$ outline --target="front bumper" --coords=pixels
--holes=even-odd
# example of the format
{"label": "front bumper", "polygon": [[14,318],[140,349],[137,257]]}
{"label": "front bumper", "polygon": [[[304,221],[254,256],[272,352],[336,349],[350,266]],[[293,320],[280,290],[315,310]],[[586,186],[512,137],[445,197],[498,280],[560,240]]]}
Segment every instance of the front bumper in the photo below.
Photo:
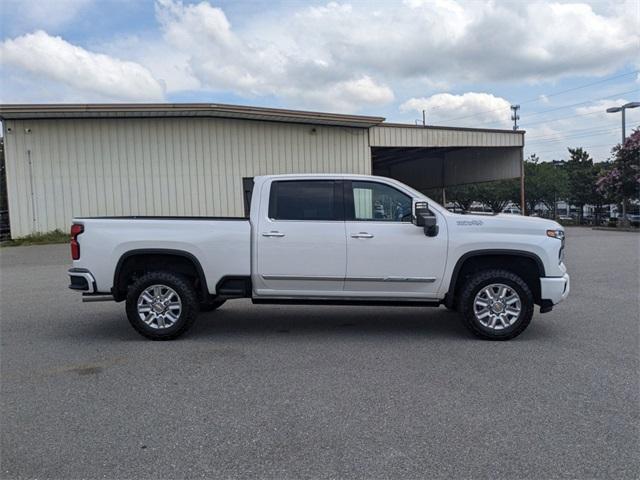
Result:
{"label": "front bumper", "polygon": [[560,277],[546,277],[540,278],[541,294],[542,302],[550,303],[554,305],[566,299],[570,291],[570,275],[566,273]]}
{"label": "front bumper", "polygon": [[95,293],[97,292],[95,280],[91,273],[87,269],[79,268],[72,268],[68,270],[68,274],[70,278],[69,288],[73,290],[83,291],[89,293]]}

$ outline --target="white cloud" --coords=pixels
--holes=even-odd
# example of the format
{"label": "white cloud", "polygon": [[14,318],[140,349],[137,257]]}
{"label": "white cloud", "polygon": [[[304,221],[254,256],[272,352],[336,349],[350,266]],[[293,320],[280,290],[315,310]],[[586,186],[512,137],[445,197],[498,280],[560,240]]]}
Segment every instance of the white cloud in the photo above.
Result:
{"label": "white cloud", "polygon": [[420,113],[425,110],[428,124],[449,124],[459,126],[480,126],[493,121],[496,127],[508,128],[510,124],[510,104],[506,99],[486,93],[467,92],[461,95],[454,95],[446,93],[437,94],[426,98],[412,98],[401,104],[400,111],[405,112],[414,111]]}
{"label": "white cloud", "polygon": [[[598,74],[610,71],[635,58],[640,37],[635,22],[622,12],[608,16],[598,14],[586,3],[559,4],[546,1],[497,3],[493,2],[467,2],[451,0],[425,1],[412,0],[402,4],[390,3],[373,10],[366,3],[349,6],[331,2],[324,7],[310,7],[285,16],[279,21],[286,26],[287,45],[295,45],[300,54],[325,59],[337,73],[347,68],[394,79],[419,78],[427,77],[443,81],[527,80],[531,81],[546,80],[579,73]],[[282,38],[269,31],[262,38],[265,43],[283,43]]]}
{"label": "white cloud", "polygon": [[149,70],[152,75],[164,87],[167,92],[173,92],[191,90],[198,90],[202,88],[200,81],[193,75],[189,64],[190,56],[188,50],[184,51],[171,47],[156,38],[148,36],[128,35],[119,37],[108,43],[100,46],[102,52],[114,57],[126,54],[126,59],[142,65]]}
{"label": "white cloud", "polygon": [[59,37],[50,36],[42,30],[36,32],[0,42],[0,58],[3,64],[16,67],[39,77],[61,83],[81,91],[111,99],[145,101],[162,99],[164,95],[163,89],[146,68],[134,62],[124,61],[102,54],[94,53],[69,43]]}
{"label": "white cloud", "polygon": [[[155,10],[160,32],[142,31],[139,36],[109,39],[94,52],[40,31],[2,42],[3,62],[13,70],[2,73],[14,75],[18,68],[41,80],[49,79],[91,99],[96,95],[108,100],[142,100],[163,98],[163,88],[171,95],[185,90],[233,93],[246,98],[267,97],[292,107],[356,111],[386,105],[398,97],[418,97],[470,83],[524,83],[547,82],[576,75],[599,76],[636,63],[640,36],[637,26],[638,1],[576,3],[548,0],[525,2],[482,2],[459,0],[410,0],[371,4],[366,2],[346,3],[332,2],[305,7],[292,2],[270,7],[253,16],[245,14],[253,8],[242,6],[244,14],[235,26],[223,10],[206,0],[194,3],[171,0],[157,0]],[[53,0],[31,1],[23,14],[46,26],[48,17],[55,24],[68,22],[94,0],[61,0],[64,12],[56,10]]]}
{"label": "white cloud", "polygon": [[[258,40],[247,38],[235,31],[223,11],[205,2],[187,5],[169,0],[159,0],[156,6],[157,17],[161,25],[165,41],[173,48],[183,52],[189,52],[189,70],[204,88],[231,91],[244,96],[274,95],[299,105],[346,110],[355,110],[364,106],[390,103],[394,98],[392,89],[363,71],[334,71],[331,59],[298,48],[287,38]],[[328,3],[327,7],[311,7],[306,13],[312,17],[320,17],[328,11],[349,12],[351,7]]]}
{"label": "white cloud", "polygon": [[[496,81],[545,81],[576,74],[601,74],[612,71],[635,57],[640,36],[623,8],[595,10],[587,3],[556,3],[544,0],[528,3],[465,2],[458,0],[408,0],[403,3],[376,4],[375,10],[366,4],[345,4],[336,2],[301,8],[292,8],[253,19],[245,19],[241,27],[233,26],[223,10],[205,1],[195,4],[187,4],[174,0],[157,0],[156,15],[168,46],[188,55],[189,71],[204,88],[233,92],[245,96],[277,96],[291,103],[352,110],[373,105],[383,105],[393,99],[392,85],[414,81],[430,89],[461,82]],[[349,100],[347,92],[355,93]]]}

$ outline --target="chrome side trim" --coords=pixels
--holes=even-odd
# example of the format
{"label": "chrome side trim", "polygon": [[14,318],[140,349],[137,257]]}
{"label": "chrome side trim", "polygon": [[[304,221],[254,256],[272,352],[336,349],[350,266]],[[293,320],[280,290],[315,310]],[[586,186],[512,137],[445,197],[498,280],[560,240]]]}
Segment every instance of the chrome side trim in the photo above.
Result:
{"label": "chrome side trim", "polygon": [[346,277],[347,282],[348,281],[379,282],[401,282],[424,283],[433,283],[436,281],[436,277],[412,277],[390,276],[386,277]]}
{"label": "chrome side trim", "polygon": [[424,283],[433,283],[436,281],[436,277],[402,277],[398,276],[376,277],[350,277],[328,276],[307,276],[285,275],[261,275],[262,279],[267,280],[280,280],[303,281],[349,281],[372,282],[401,282]]}
{"label": "chrome side trim", "polygon": [[343,281],[345,277],[339,276],[307,276],[285,275],[261,275],[261,278],[265,280],[281,280],[304,281]]}

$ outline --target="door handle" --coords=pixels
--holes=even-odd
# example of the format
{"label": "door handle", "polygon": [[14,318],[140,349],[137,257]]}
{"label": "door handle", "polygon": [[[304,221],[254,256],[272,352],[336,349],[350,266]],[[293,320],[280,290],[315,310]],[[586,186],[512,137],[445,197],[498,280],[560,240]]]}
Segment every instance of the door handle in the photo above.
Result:
{"label": "door handle", "polygon": [[361,232],[357,233],[351,234],[351,238],[374,238],[374,235],[366,232]]}
{"label": "door handle", "polygon": [[268,232],[263,232],[261,235],[265,237],[284,237],[285,235],[286,234],[276,231],[272,231]]}

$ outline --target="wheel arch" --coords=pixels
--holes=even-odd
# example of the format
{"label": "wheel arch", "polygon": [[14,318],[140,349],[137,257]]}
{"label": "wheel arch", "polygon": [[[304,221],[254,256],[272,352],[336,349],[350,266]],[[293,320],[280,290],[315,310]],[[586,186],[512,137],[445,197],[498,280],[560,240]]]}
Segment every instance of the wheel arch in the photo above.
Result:
{"label": "wheel arch", "polygon": [[113,282],[112,293],[116,301],[121,301],[125,299],[130,275],[141,268],[146,271],[156,270],[148,266],[157,265],[160,260],[169,260],[163,266],[171,265],[178,268],[178,273],[185,273],[194,277],[198,285],[198,292],[204,300],[209,294],[208,287],[204,271],[198,259],[192,253],[182,250],[158,248],[152,249],[147,248],[143,249],[136,249],[125,252],[120,257],[116,265]]}
{"label": "wheel arch", "polygon": [[461,280],[465,278],[467,274],[486,268],[503,268],[522,276],[533,292],[537,304],[540,300],[540,278],[545,276],[544,264],[538,255],[529,251],[502,249],[483,249],[468,252],[462,255],[457,261],[453,269],[444,303],[448,308],[454,308],[457,294],[462,284]]}

